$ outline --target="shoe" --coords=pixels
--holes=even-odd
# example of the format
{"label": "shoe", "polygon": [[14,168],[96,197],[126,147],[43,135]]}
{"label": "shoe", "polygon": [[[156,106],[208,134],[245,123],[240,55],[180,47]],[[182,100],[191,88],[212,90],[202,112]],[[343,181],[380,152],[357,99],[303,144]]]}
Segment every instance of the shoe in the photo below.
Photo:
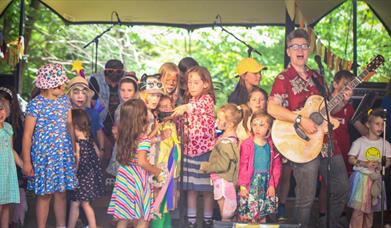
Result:
{"label": "shoe", "polygon": [[326,215],[322,215],[324,216],[320,216],[318,222],[319,223],[318,226],[320,228],[326,228],[327,226],[327,224]]}
{"label": "shoe", "polygon": [[187,228],[197,228],[197,224],[195,222],[194,224],[189,222],[187,222]]}
{"label": "shoe", "polygon": [[284,204],[280,204],[278,208],[277,215],[278,222],[279,221],[286,221],[287,219],[286,213],[286,209]]}
{"label": "shoe", "polygon": [[209,220],[205,221],[204,219],[203,224],[202,228],[203,227],[204,228],[213,228],[213,220]]}

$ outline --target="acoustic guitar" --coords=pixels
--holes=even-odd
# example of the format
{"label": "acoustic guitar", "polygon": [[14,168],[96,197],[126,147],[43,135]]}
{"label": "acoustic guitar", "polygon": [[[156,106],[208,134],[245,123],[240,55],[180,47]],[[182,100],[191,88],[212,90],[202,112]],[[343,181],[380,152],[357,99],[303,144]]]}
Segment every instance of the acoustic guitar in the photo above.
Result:
{"label": "acoustic guitar", "polygon": [[[323,97],[318,95],[312,95],[307,100],[303,108],[295,113],[299,114],[304,117],[310,118],[317,124],[318,128],[317,132],[310,134],[306,133],[303,129],[300,128],[300,125],[289,122],[279,120],[275,120],[273,124],[271,133],[274,144],[280,153],[289,160],[298,163],[305,163],[310,161],[317,157],[322,149],[324,136],[327,132],[327,126],[325,106]],[[332,98],[328,103],[329,113],[342,102],[344,101],[343,93],[349,86],[352,90],[363,81],[367,81],[375,73],[371,73],[384,63],[384,57],[378,54],[367,66],[361,74],[345,85],[345,86],[338,95]],[[339,121],[330,116],[332,124],[335,130],[339,125]]]}

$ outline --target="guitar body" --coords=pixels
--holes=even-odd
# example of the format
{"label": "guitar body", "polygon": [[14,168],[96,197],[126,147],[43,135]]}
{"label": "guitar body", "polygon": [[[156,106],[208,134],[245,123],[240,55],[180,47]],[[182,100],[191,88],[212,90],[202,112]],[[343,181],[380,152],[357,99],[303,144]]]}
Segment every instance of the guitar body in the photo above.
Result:
{"label": "guitar body", "polygon": [[[304,140],[297,134],[293,123],[279,120],[275,120],[272,127],[272,138],[275,145],[279,152],[285,157],[289,160],[298,163],[305,163],[310,161],[316,158],[320,152],[322,148],[324,136],[327,132],[327,122],[325,116],[322,124],[318,126],[318,130],[313,134],[305,134],[311,139],[308,141]],[[297,112],[294,112],[308,118],[312,113],[317,112],[324,107],[323,97],[317,95],[313,95],[308,98],[305,104],[304,108]],[[339,125],[339,121],[336,119],[330,116],[332,124],[335,130]]]}

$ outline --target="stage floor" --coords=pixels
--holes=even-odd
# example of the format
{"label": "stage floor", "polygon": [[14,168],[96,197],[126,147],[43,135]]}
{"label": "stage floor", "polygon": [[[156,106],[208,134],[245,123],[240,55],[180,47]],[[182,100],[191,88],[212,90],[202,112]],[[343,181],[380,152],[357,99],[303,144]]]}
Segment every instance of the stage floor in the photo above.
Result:
{"label": "stage floor", "polygon": [[[112,217],[107,214],[106,212],[110,198],[111,196],[107,195],[93,203],[96,215],[97,223],[98,227],[103,228],[107,228],[116,227],[112,221]],[[29,209],[26,216],[24,228],[36,228],[35,207],[35,200],[34,195],[28,194],[28,203]],[[314,204],[311,216],[310,227],[314,227],[314,228],[318,227],[318,201],[316,200]],[[47,224],[47,228],[55,228],[55,216],[51,207]],[[288,216],[293,214],[294,198],[289,198],[287,204],[287,208]],[[374,228],[380,228],[380,214],[376,212],[374,220],[375,222]],[[174,226],[175,228],[179,227],[179,222],[174,220]],[[199,219],[199,228],[201,228],[202,224],[201,219]],[[202,204],[199,209],[202,211]],[[286,223],[290,223],[289,219]],[[82,227],[80,223],[78,227]],[[202,200],[198,201],[202,203]],[[390,213],[387,215],[390,216]],[[388,219],[391,219],[389,216]]]}

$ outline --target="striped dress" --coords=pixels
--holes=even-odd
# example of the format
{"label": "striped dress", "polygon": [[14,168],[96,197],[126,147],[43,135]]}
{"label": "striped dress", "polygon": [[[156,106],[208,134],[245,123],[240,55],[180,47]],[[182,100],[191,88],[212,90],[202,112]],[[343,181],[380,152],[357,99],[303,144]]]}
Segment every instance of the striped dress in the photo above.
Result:
{"label": "striped dress", "polygon": [[[108,210],[108,214],[112,214],[114,218],[128,220],[133,220],[142,218],[149,221],[151,213],[152,196],[150,187],[148,181],[148,172],[139,166],[137,164],[137,159],[133,159],[130,165],[120,165],[118,171],[114,188]],[[140,151],[146,151],[149,153],[151,146],[151,142],[149,138],[144,137],[139,140],[140,141],[136,153]]]}

